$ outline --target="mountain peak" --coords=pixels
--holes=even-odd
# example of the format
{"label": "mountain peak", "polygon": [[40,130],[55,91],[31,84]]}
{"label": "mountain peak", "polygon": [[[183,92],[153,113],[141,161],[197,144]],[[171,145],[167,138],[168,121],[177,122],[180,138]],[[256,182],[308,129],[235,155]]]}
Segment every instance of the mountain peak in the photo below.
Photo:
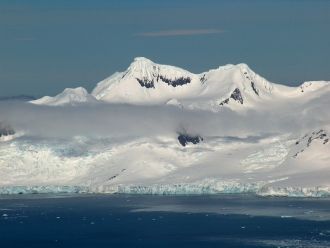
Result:
{"label": "mountain peak", "polygon": [[137,74],[137,76],[143,74],[147,74],[153,71],[157,68],[155,63],[152,61],[144,57],[136,57],[130,65],[127,70],[126,69],[127,74]]}
{"label": "mountain peak", "polygon": [[145,57],[135,57],[132,63],[138,63],[136,62],[145,63],[155,63],[149,59]]}
{"label": "mountain peak", "polygon": [[143,81],[159,81],[160,77],[168,77],[168,79],[172,79],[177,78],[184,77],[191,74],[191,73],[181,68],[169,65],[158,64],[144,57],[136,57],[125,72],[123,72],[122,79],[127,78]]}
{"label": "mountain peak", "polygon": [[85,88],[81,87],[76,87],[78,88],[69,88],[63,89],[65,90],[61,93],[64,94],[71,94],[83,96],[87,96],[88,94],[87,90]]}
{"label": "mountain peak", "polygon": [[129,68],[135,68],[146,67],[155,65],[156,64],[152,61],[144,57],[136,57],[130,65]]}
{"label": "mountain peak", "polygon": [[182,73],[191,73],[179,67],[173,66],[172,65],[160,64],[156,63],[149,59],[144,57],[136,57],[130,65],[126,71],[126,72],[133,71],[142,71],[144,72],[148,71],[149,73],[153,72],[164,71],[164,70],[167,72],[174,71]]}

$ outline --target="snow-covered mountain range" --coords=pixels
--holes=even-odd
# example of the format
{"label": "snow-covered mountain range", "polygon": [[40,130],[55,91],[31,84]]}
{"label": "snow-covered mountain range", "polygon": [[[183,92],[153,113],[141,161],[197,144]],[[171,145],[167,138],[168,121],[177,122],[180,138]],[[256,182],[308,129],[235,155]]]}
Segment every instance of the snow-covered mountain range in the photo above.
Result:
{"label": "snow-covered mountain range", "polygon": [[246,64],[231,65],[227,65],[199,74],[195,74],[177,67],[157,64],[143,57],[137,57],[131,64],[126,71],[116,73],[98,83],[90,95],[83,87],[72,89],[66,89],[61,93],[54,97],[46,96],[40,99],[31,102],[35,104],[56,106],[61,105],[75,105],[83,103],[107,102],[108,103],[125,103],[146,105],[165,104],[170,104],[183,106],[189,109],[203,109],[215,111],[220,111],[222,106],[238,109],[242,109],[241,104],[246,108],[252,108],[260,103],[290,100],[297,98],[306,98],[306,95],[310,96],[312,92],[321,92],[323,88],[329,91],[329,85],[327,81],[306,82],[298,87],[289,87],[282,85],[271,83],[251,70]]}
{"label": "snow-covered mountain range", "polygon": [[328,109],[330,105],[330,82],[324,81],[305,82],[300,87],[290,87],[270,82],[253,71],[245,64],[227,65],[199,74],[195,74],[177,67],[157,64],[145,58],[135,58],[126,71],[116,73],[98,83],[90,94],[84,88],[66,89],[54,98],[48,96],[20,105],[7,105],[0,110],[0,121],[11,126],[11,133],[3,132],[2,136],[12,136],[0,141],[0,193],[64,191],[85,192],[160,193],[216,193],[253,192],[263,195],[321,196],[330,194],[330,115]]}

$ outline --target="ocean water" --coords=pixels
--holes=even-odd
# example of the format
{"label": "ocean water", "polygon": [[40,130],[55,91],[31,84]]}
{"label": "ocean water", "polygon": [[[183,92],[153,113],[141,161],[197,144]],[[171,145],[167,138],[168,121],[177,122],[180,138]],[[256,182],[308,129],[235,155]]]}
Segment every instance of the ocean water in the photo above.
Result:
{"label": "ocean water", "polygon": [[270,247],[330,247],[330,199],[324,198],[290,198],[260,197],[253,195],[171,196],[139,195],[19,195],[15,196],[0,196],[0,248],[28,247],[26,248],[40,247],[136,247]]}

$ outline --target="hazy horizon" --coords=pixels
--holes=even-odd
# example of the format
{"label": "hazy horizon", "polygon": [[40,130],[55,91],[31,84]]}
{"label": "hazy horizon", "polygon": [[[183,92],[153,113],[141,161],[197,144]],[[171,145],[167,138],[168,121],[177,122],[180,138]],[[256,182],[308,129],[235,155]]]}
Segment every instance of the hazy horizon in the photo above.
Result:
{"label": "hazy horizon", "polygon": [[24,95],[40,96],[57,94],[65,88],[83,86],[89,91],[101,80],[117,71],[124,71],[135,57],[142,56],[150,59],[157,63],[174,65],[198,73],[227,64],[246,63],[256,72],[272,82],[290,85],[297,85],[308,80],[330,80],[330,34],[328,30],[330,25],[330,1],[293,0],[281,1],[260,0],[246,1],[240,0],[204,1],[170,0],[165,2],[148,0],[108,1],[103,0],[91,1],[85,0],[77,2],[60,0],[55,2],[33,0],[28,2],[17,0],[10,1],[2,0],[0,4],[0,72],[1,96]]}

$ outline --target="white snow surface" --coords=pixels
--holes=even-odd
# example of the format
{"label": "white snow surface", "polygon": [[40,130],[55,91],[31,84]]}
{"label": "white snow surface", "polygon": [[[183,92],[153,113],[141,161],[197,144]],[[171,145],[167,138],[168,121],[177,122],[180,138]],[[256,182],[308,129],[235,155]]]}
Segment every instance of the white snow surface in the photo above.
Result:
{"label": "white snow surface", "polygon": [[[264,196],[302,196],[317,197],[330,195],[330,115],[328,109],[330,105],[330,83],[326,81],[305,82],[300,87],[289,87],[269,82],[251,70],[246,64],[226,65],[204,73],[195,74],[173,66],[160,65],[141,57],[135,59],[126,71],[117,73],[99,82],[90,95],[84,88],[66,89],[56,97],[44,97],[26,105],[0,106],[0,122],[11,124],[17,134],[0,138],[0,194],[65,192],[74,193],[128,193],[151,194],[205,194],[228,193],[254,193]],[[181,134],[193,137],[197,135],[202,138],[198,144],[188,143],[184,147],[177,138]]]}

